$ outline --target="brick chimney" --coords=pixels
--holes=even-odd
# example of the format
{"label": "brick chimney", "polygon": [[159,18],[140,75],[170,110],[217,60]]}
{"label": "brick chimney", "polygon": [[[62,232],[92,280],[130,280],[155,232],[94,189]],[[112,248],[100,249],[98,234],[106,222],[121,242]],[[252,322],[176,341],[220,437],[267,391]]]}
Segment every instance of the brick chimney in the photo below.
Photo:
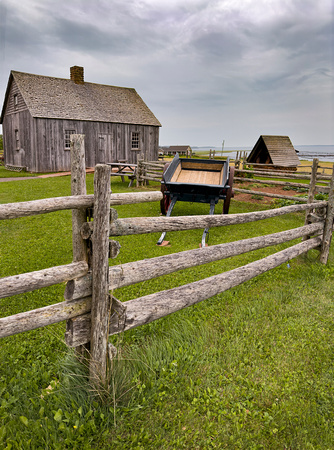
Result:
{"label": "brick chimney", "polygon": [[79,84],[84,84],[84,68],[79,66],[74,66],[70,68],[70,78],[74,83]]}

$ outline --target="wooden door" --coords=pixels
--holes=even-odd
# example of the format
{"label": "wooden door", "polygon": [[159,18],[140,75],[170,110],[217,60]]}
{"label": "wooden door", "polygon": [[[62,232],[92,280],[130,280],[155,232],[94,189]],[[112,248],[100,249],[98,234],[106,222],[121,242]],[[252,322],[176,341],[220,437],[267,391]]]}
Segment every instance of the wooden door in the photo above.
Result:
{"label": "wooden door", "polygon": [[98,137],[98,148],[96,158],[96,163],[109,163],[113,161],[112,148],[113,150],[113,143],[112,134],[99,134]]}

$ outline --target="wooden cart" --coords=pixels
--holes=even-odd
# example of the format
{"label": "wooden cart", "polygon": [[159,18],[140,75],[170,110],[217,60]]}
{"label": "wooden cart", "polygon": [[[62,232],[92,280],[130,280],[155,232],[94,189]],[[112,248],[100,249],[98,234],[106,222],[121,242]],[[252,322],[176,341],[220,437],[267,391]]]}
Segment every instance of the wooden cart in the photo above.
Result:
{"label": "wooden cart", "polygon": [[[177,201],[182,201],[206,203],[210,203],[210,210],[209,214],[214,214],[215,206],[219,200],[224,200],[223,209],[223,214],[228,214],[230,202],[233,195],[232,187],[234,172],[234,167],[229,167],[229,158],[225,161],[198,159],[179,158],[177,154],[171,163],[165,165],[161,184],[161,188],[163,195],[160,205],[162,214],[170,216]],[[205,246],[209,229],[207,228],[203,231],[201,246]],[[163,245],[166,232],[164,232],[157,243],[159,245]]]}

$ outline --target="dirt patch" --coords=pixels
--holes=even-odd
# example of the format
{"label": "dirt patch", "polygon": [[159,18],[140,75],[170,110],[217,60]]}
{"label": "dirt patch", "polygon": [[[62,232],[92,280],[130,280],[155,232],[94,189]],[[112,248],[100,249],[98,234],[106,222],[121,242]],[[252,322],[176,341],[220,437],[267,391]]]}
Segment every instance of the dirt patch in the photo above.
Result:
{"label": "dirt patch", "polygon": [[[233,188],[248,189],[252,191],[256,191],[260,192],[259,194],[250,194],[234,192],[234,199],[238,201],[251,203],[258,204],[269,204],[275,201],[275,198],[262,196],[261,192],[264,192],[274,194],[285,196],[293,196],[302,195],[294,190],[286,190],[281,187],[277,186],[263,186],[255,185],[247,183],[240,183],[234,182]],[[303,194],[307,196],[307,192]]]}

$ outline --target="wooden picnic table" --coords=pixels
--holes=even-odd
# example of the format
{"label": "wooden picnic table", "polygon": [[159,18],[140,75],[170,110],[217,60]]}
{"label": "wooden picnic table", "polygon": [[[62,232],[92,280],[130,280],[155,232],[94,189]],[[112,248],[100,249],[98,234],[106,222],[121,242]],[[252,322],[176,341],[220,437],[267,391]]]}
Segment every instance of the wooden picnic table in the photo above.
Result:
{"label": "wooden picnic table", "polygon": [[111,168],[111,176],[121,176],[122,182],[126,181],[125,180],[125,176],[127,176],[130,181],[129,183],[129,187],[131,187],[135,178],[136,178],[137,164],[127,163],[126,160],[119,160],[119,162],[107,163]]}

